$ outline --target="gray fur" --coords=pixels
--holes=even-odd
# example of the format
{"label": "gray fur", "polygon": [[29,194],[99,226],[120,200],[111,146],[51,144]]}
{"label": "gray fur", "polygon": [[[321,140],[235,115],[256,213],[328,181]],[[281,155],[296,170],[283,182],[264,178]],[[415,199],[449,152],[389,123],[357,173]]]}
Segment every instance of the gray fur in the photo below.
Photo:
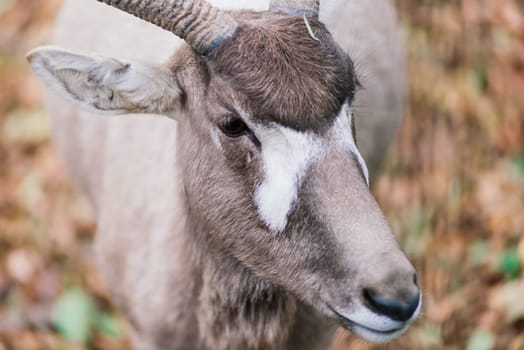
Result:
{"label": "gray fur", "polygon": [[[100,265],[116,305],[122,309],[132,326],[134,347],[147,350],[216,349],[326,349],[329,345],[337,323],[327,306],[351,308],[360,297],[362,286],[374,285],[384,295],[394,297],[412,292],[414,269],[399,249],[383,216],[367,188],[354,159],[332,146],[324,161],[309,168],[285,232],[272,236],[260,221],[249,193],[260,180],[260,160],[256,157],[246,166],[236,155],[252,146],[246,138],[235,144],[220,136],[221,153],[210,136],[211,121],[220,117],[218,101],[239,101],[225,80],[203,69],[198,57],[187,47],[182,47],[170,58],[181,42],[148,24],[92,1],[67,0],[58,22],[55,43],[73,49],[158,64],[168,61],[177,81],[189,93],[185,117],[177,123],[162,117],[143,115],[108,118],[81,111],[55,95],[49,95],[48,102],[57,147],[78,186],[87,194],[94,208],[98,224],[96,246]],[[372,174],[376,173],[401,118],[404,93],[404,62],[393,10],[387,0],[354,0],[321,7],[321,17],[345,51],[349,52],[357,67],[364,89],[358,92],[355,99],[358,139]],[[336,138],[327,131],[322,137],[331,145]],[[205,100],[207,88],[216,94]],[[251,6],[263,7],[262,1]]]}

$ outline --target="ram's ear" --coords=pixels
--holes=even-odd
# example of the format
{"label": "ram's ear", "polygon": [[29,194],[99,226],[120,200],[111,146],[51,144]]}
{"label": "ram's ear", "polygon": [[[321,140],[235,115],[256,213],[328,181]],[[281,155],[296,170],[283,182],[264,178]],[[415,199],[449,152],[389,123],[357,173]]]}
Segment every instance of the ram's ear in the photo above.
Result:
{"label": "ram's ear", "polygon": [[139,113],[147,113],[162,114],[174,118],[180,105],[181,97],[181,91],[172,72],[166,68],[150,66],[136,62],[122,61],[110,58],[77,54],[56,47],[41,47],[30,52],[27,56],[29,62],[36,75],[42,79],[46,85],[54,91],[78,104],[83,108],[94,112],[110,114]]}

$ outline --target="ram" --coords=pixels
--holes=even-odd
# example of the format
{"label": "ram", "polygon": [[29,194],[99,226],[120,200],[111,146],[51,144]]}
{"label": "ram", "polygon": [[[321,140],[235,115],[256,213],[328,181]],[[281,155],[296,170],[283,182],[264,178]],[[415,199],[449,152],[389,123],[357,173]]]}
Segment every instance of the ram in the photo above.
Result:
{"label": "ram", "polygon": [[[329,346],[337,323],[372,342],[384,342],[401,335],[420,312],[421,296],[414,269],[402,252],[369,189],[370,177],[365,159],[374,175],[401,119],[404,90],[403,54],[392,7],[387,0],[332,1],[319,7],[319,1],[249,1],[250,10],[240,10],[241,1],[210,4],[202,0],[102,0],[66,0],[58,21],[55,42],[68,48],[40,47],[27,55],[34,71],[55,93],[47,98],[56,143],[74,180],[92,202],[98,225],[96,247],[100,266],[115,303],[131,323],[133,344],[136,349],[166,350],[171,349],[324,349]],[[355,124],[363,151],[357,147]]]}

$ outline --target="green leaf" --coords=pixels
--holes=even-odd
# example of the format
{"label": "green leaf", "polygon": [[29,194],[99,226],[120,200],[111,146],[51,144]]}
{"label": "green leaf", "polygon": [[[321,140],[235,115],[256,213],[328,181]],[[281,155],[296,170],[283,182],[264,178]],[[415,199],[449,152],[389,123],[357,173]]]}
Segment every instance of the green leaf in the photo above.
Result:
{"label": "green leaf", "polygon": [[495,345],[494,336],[490,332],[483,330],[477,329],[479,330],[474,331],[470,337],[467,345],[466,350],[490,350],[494,349],[494,343]]}
{"label": "green leaf", "polygon": [[404,250],[409,256],[418,257],[424,256],[427,251],[427,249],[431,236],[430,237],[431,231],[430,229],[431,225],[431,218],[429,213],[425,212],[423,208],[418,208],[407,212],[400,217],[401,223],[401,231],[405,233],[402,240],[402,246]]}
{"label": "green leaf", "polygon": [[425,347],[440,347],[442,344],[442,333],[441,329],[439,325],[425,322],[422,326],[418,331],[417,337],[419,343]]}
{"label": "green leaf", "polygon": [[472,69],[469,73],[469,81],[470,83],[477,93],[481,94],[485,93],[486,90],[488,86],[488,78],[487,73],[484,68],[485,67],[479,67],[476,69]]}
{"label": "green leaf", "polygon": [[7,115],[0,131],[0,140],[7,142],[8,144],[17,143],[21,143],[31,145],[37,145],[50,139],[50,128],[48,118],[43,110],[15,110]]}
{"label": "green leaf", "polygon": [[0,0],[0,16],[6,13],[13,8],[16,3],[16,1],[14,0]]}
{"label": "green leaf", "polygon": [[471,263],[475,266],[481,265],[485,263],[489,254],[490,249],[489,244],[485,241],[474,241],[470,246],[468,250],[468,258]]}
{"label": "green leaf", "polygon": [[523,176],[524,176],[524,156],[519,156],[521,157],[517,157],[514,159],[514,163],[515,165]]}
{"label": "green leaf", "polygon": [[62,294],[55,304],[53,309],[52,322],[57,331],[67,339],[80,344],[86,344],[89,340],[94,322],[96,317],[96,311],[94,303],[91,297],[82,289],[77,287],[69,290]]}
{"label": "green leaf", "polygon": [[510,248],[503,251],[500,258],[498,269],[504,274],[507,279],[511,280],[519,277],[521,270],[521,264],[518,252],[516,248]]}
{"label": "green leaf", "polygon": [[524,155],[519,155],[521,156],[516,156],[511,159],[510,160],[510,170],[515,173],[519,176],[524,179]]}
{"label": "green leaf", "polygon": [[98,331],[104,335],[109,337],[118,339],[123,337],[123,332],[120,321],[117,317],[104,313],[98,315],[95,326]]}

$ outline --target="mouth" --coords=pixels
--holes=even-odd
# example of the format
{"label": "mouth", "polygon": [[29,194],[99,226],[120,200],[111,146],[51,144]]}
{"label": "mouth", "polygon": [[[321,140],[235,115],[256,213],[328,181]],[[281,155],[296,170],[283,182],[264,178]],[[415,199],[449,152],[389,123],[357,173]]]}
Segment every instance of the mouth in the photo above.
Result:
{"label": "mouth", "polygon": [[408,329],[409,323],[406,323],[401,326],[393,327],[389,329],[376,329],[362,324],[354,321],[344,316],[331,307],[329,305],[328,307],[333,313],[339,321],[340,324],[346,329],[356,334],[362,338],[368,341],[375,343],[383,343],[391,340],[396,338],[402,334]]}

